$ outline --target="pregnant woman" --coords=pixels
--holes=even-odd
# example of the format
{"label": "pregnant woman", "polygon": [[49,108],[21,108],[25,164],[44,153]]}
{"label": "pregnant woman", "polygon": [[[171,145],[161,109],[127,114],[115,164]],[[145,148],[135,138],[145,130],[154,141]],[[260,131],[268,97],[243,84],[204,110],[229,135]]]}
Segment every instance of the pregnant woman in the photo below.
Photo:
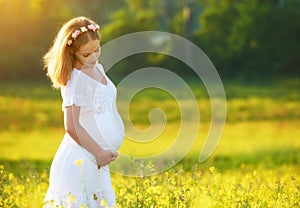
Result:
{"label": "pregnant woman", "polygon": [[64,124],[66,132],[53,160],[51,167],[50,174],[49,187],[45,197],[44,207],[78,207],[82,206],[95,207],[109,206],[110,207],[115,205],[115,194],[113,190],[110,177],[109,164],[116,159],[118,155],[117,151],[120,147],[123,141],[124,135],[124,125],[117,111],[116,104],[116,88],[109,78],[107,77],[103,68],[98,62],[101,50],[100,45],[99,26],[93,21],[85,17],[77,17],[64,24],[60,30],[52,46],[44,57],[45,67],[54,87],[60,88],[63,101],[62,105],[62,109],[64,113]]}

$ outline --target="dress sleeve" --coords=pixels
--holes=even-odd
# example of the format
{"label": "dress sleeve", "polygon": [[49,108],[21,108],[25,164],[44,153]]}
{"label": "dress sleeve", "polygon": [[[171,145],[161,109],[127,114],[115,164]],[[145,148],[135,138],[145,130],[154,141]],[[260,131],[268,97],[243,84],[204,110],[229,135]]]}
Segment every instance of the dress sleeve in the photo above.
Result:
{"label": "dress sleeve", "polygon": [[84,82],[84,81],[80,75],[80,72],[78,71],[73,71],[71,75],[71,79],[68,81],[67,85],[61,88],[61,93],[63,101],[62,106],[62,110],[63,110],[68,106],[76,105],[77,106],[87,106],[86,100],[84,96],[85,87]]}

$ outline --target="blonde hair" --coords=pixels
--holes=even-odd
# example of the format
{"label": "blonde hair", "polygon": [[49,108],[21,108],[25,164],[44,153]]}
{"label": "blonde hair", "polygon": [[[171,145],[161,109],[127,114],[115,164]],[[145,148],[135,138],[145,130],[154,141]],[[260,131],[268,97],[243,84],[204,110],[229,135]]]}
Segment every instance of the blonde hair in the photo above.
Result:
{"label": "blonde hair", "polygon": [[100,40],[100,36],[97,31],[89,31],[82,33],[73,41],[71,45],[68,45],[68,41],[72,38],[72,33],[82,27],[86,27],[91,24],[97,25],[96,23],[90,19],[85,17],[77,17],[70,20],[64,24],[58,33],[52,45],[47,53],[43,56],[44,67],[47,71],[47,75],[51,80],[52,84],[54,88],[59,88],[66,85],[70,78],[73,68],[75,60],[75,56],[74,53],[79,50],[80,46],[84,45],[90,40]]}

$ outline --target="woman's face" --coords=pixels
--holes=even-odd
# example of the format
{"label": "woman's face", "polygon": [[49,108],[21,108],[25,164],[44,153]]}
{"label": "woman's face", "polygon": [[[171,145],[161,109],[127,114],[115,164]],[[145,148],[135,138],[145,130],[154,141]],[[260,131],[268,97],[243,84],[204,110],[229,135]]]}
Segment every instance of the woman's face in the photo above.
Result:
{"label": "woman's face", "polygon": [[100,41],[98,40],[89,40],[86,44],[79,47],[78,51],[75,52],[75,59],[76,57],[75,63],[75,67],[79,69],[88,68],[90,68],[96,65],[97,62],[100,55],[100,49],[101,51],[100,45]]}

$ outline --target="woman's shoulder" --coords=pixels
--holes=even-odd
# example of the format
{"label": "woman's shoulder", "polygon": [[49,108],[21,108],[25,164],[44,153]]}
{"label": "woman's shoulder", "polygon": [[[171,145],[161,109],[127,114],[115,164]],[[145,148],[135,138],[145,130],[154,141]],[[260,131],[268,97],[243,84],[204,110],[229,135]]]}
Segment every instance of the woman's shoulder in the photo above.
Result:
{"label": "woman's shoulder", "polygon": [[67,88],[73,87],[74,85],[75,84],[79,82],[77,81],[81,78],[79,78],[81,73],[80,70],[74,68],[71,73],[70,79],[68,81],[66,85],[62,87],[62,89]]}
{"label": "woman's shoulder", "polygon": [[71,71],[71,76],[69,81],[74,81],[72,80],[76,81],[80,78],[82,73],[79,69],[73,68],[72,73]]}
{"label": "woman's shoulder", "polygon": [[73,68],[71,74],[71,78],[74,77],[76,77],[80,75],[81,71],[75,68]]}

